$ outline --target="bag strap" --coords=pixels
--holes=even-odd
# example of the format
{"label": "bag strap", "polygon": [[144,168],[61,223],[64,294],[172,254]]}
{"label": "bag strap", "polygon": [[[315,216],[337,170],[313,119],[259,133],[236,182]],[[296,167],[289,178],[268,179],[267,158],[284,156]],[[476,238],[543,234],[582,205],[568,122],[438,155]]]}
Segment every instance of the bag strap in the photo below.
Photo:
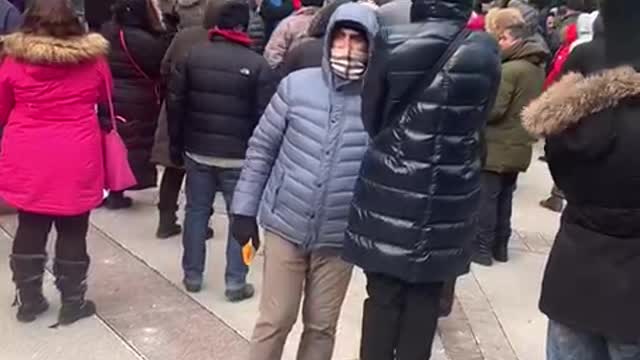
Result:
{"label": "bag strap", "polygon": [[418,102],[422,93],[420,90],[425,86],[429,86],[437,75],[443,68],[453,55],[460,45],[472,31],[465,27],[456,36],[429,72],[425,73],[425,76],[408,89],[406,93],[410,100],[408,104],[412,105],[416,102]]}
{"label": "bag strap", "polygon": [[123,50],[129,61],[133,66],[138,73],[147,80],[154,82],[154,80],[146,74],[134,59],[129,50],[126,42],[125,37],[124,30],[121,29],[119,32],[119,37],[121,46]]}
{"label": "bag strap", "polygon": [[117,119],[124,123],[128,122],[122,117],[116,115],[115,108],[113,100],[113,96],[112,89],[109,82],[108,77],[104,72],[103,74],[104,82],[106,91],[108,107],[110,116],[110,121],[112,125],[113,131],[115,131],[117,127]]}
{"label": "bag strap", "polygon": [[126,42],[124,30],[120,28],[119,35],[120,44],[123,50],[129,61],[132,65],[138,74],[142,76],[145,79],[151,82],[153,85],[154,94],[156,98],[159,105],[161,101],[159,86],[156,80],[152,79],[139,65],[135,60],[130,52]]}

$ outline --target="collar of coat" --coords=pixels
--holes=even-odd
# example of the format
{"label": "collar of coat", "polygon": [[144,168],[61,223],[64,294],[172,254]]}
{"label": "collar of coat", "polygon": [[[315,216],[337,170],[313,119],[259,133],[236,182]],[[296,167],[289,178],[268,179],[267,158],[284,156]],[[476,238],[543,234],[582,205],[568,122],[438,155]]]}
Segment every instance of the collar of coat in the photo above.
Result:
{"label": "collar of coat", "polygon": [[98,34],[92,33],[81,36],[67,38],[65,39],[31,34],[19,33],[15,33],[2,38],[3,54],[14,58],[18,60],[34,64],[75,64],[95,59],[107,55],[109,51],[109,42],[102,36]]}
{"label": "collar of coat", "polygon": [[632,67],[624,66],[586,77],[576,73],[571,73],[565,76],[523,110],[522,117],[523,125],[533,136],[542,137],[559,134],[570,127],[577,124],[586,117],[607,109],[614,108],[625,99],[640,96],[640,73],[636,72]]}

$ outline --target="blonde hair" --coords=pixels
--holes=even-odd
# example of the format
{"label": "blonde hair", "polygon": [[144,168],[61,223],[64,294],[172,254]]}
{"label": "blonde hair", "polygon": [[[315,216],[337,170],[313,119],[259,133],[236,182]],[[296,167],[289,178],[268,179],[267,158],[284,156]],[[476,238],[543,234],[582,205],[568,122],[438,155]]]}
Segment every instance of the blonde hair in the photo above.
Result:
{"label": "blonde hair", "polygon": [[488,33],[496,37],[500,37],[507,30],[512,27],[523,26],[526,24],[524,18],[519,10],[512,8],[497,8],[489,11],[485,19],[485,28]]}

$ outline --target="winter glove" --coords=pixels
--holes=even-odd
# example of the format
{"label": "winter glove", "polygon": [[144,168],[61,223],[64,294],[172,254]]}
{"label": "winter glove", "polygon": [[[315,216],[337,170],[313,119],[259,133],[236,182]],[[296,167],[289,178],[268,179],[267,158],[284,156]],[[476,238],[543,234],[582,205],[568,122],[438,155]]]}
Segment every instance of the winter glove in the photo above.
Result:
{"label": "winter glove", "polygon": [[257,222],[255,217],[246,216],[240,215],[233,215],[231,221],[231,231],[232,235],[237,242],[243,247],[249,243],[249,241],[252,241],[253,246],[256,250],[260,248],[261,242]]}

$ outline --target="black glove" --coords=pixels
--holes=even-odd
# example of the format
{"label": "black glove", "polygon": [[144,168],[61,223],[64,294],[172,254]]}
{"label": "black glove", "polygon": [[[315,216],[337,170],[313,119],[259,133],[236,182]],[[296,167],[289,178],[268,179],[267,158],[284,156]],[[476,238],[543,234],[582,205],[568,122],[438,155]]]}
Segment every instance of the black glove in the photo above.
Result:
{"label": "black glove", "polygon": [[258,225],[255,217],[246,216],[240,215],[232,215],[231,222],[231,231],[232,235],[237,242],[243,247],[251,240],[255,250],[259,249],[261,242],[260,238]]}
{"label": "black glove", "polygon": [[172,147],[171,149],[170,147],[170,158],[171,162],[175,164],[178,168],[184,166],[184,157],[182,151],[178,149]]}

